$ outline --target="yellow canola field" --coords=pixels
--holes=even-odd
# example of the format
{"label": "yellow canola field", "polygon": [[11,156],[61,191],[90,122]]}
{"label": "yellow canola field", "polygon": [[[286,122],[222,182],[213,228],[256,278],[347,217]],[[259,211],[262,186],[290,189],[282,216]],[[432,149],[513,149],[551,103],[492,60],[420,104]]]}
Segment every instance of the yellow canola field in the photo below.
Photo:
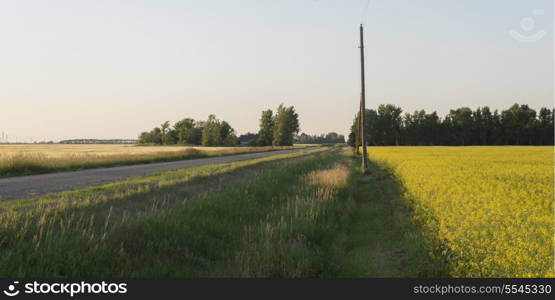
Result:
{"label": "yellow canola field", "polygon": [[445,255],[451,268],[451,275],[458,277],[554,277],[554,148],[550,146],[480,146],[476,147],[368,147],[369,158],[392,170],[404,187],[407,199],[411,199],[412,205],[415,209],[415,217],[424,223],[425,227],[446,247]]}

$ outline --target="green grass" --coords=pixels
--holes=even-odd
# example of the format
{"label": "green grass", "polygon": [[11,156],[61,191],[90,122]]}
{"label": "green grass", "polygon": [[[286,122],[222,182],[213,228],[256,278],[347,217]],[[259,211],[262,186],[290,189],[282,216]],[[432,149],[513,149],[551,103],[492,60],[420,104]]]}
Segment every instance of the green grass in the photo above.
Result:
{"label": "green grass", "polygon": [[0,276],[7,277],[105,277],[340,277],[441,276],[441,264],[428,253],[429,246],[416,225],[411,222],[410,214],[395,182],[378,176],[361,178],[355,170],[358,163],[343,150],[334,149],[330,151],[317,151],[309,155],[298,153],[268,158],[180,170],[139,177],[127,182],[26,200],[11,200],[0,204]]}
{"label": "green grass", "polygon": [[[364,176],[359,175],[355,177],[351,190],[356,209],[350,219],[349,229],[345,242],[348,252],[340,273],[341,277],[448,277],[448,267],[434,238],[424,231],[422,225],[414,220],[410,201],[403,197],[404,186],[387,170],[369,160],[368,165],[368,175]],[[354,167],[359,167],[360,159],[352,157]]]}

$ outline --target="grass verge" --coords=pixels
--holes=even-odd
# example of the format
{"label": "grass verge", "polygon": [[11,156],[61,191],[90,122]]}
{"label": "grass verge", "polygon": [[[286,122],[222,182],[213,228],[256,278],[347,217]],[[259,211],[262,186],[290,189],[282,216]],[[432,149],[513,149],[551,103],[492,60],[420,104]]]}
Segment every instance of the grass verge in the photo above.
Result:
{"label": "grass verge", "polygon": [[[344,277],[448,277],[448,266],[435,240],[414,217],[414,213],[410,200],[404,197],[404,187],[389,171],[376,164],[372,161],[368,161],[368,173],[364,176],[356,174],[352,177],[350,190],[355,209],[350,218],[348,228],[344,243],[347,250],[347,254],[342,261],[342,266],[339,276]],[[359,169],[360,162],[358,157],[351,156],[350,160],[354,168]]]}
{"label": "grass verge", "polygon": [[[105,187],[103,191],[82,191],[63,201],[52,198],[31,199],[24,205],[15,201],[1,208],[3,216],[11,216],[1,221],[0,258],[0,276],[9,277],[52,276],[85,277],[105,276],[160,277],[339,277],[435,276],[441,273],[440,265],[428,255],[425,239],[420,236],[418,227],[410,222],[410,213],[395,189],[377,189],[387,180],[372,176],[361,178],[355,173],[357,162],[344,151],[335,150],[303,155],[297,154],[296,159],[271,162],[268,168],[258,169],[244,180],[238,180],[240,173],[251,167],[193,178],[183,174],[184,170],[160,173],[158,179],[144,177],[126,186]],[[231,175],[237,181],[226,181],[223,187],[206,194],[192,193],[186,188],[201,181],[199,187],[216,186],[223,173]]]}

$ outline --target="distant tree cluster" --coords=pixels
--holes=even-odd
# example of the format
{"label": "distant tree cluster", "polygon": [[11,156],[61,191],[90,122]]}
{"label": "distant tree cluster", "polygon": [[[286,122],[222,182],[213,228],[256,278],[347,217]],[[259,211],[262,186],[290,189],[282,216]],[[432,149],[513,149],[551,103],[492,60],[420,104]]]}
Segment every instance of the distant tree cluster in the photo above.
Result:
{"label": "distant tree cluster", "polygon": [[[401,108],[390,104],[379,106],[377,110],[365,109],[365,137],[369,146],[378,145],[554,145],[554,109],[541,108],[538,113],[527,105],[515,104],[500,113],[496,110],[492,112],[488,106],[480,107],[473,111],[468,106],[452,110],[443,118],[439,117],[436,112],[427,113],[423,110],[402,114]],[[349,145],[360,144],[360,138],[356,134],[359,125],[357,112],[351,130],[348,141]]]}
{"label": "distant tree cluster", "polygon": [[[59,144],[133,144],[137,143],[137,140],[131,139],[72,139],[68,140],[65,140],[59,141]],[[54,143],[52,142],[40,142],[43,143]]]}
{"label": "distant tree cluster", "polygon": [[217,119],[215,115],[210,115],[206,121],[196,121],[191,118],[186,118],[177,122],[171,127],[169,121],[163,122],[160,126],[155,128],[148,132],[142,132],[139,136],[139,144],[148,144],[171,145],[175,144],[188,145],[219,146],[234,146],[238,144],[239,140],[236,135],[234,130],[228,122]]}
{"label": "distant tree cluster", "polygon": [[302,133],[296,137],[296,143],[301,144],[326,144],[345,143],[345,140],[344,135],[339,134],[335,132],[330,132],[330,133],[318,135],[310,135],[303,133]]}
{"label": "distant tree cluster", "polygon": [[250,144],[255,140],[258,138],[258,134],[249,132],[248,133],[240,135],[239,138],[239,140],[240,144],[245,145]]}
{"label": "distant tree cluster", "polygon": [[249,144],[255,146],[267,146],[271,145],[276,146],[291,146],[294,140],[294,136],[299,132],[300,128],[298,116],[293,106],[287,107],[282,104],[277,109],[275,115],[271,109],[263,111],[260,120],[260,129],[256,138],[251,140]]}

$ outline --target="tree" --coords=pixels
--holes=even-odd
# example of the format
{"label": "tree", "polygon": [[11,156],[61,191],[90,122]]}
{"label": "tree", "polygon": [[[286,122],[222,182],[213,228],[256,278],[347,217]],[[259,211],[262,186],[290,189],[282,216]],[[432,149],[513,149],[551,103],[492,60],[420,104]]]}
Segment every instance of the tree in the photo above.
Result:
{"label": "tree", "polygon": [[235,133],[233,129],[229,124],[228,122],[224,121],[222,121],[220,125],[220,137],[221,141],[223,141],[229,136]]}
{"label": "tree", "polygon": [[191,144],[197,145],[201,145],[202,143],[202,135],[204,128],[205,122],[203,121],[199,121],[195,122],[195,125],[192,131],[191,140]]}
{"label": "tree", "polygon": [[488,106],[483,107],[478,107],[474,113],[473,111],[474,133],[474,144],[483,145],[493,144],[494,124],[494,119],[492,114]]}
{"label": "tree", "polygon": [[167,134],[168,144],[172,144],[173,145],[177,144],[178,140],[177,131],[175,129],[171,128],[168,132]]}
{"label": "tree", "polygon": [[235,133],[234,129],[230,126],[228,122],[224,121],[222,121],[220,125],[220,137],[223,146],[235,146],[239,144],[239,140],[235,134]]}
{"label": "tree", "polygon": [[534,126],[534,122],[536,118],[536,112],[527,105],[519,105],[516,103],[507,110],[502,111],[501,116],[501,122],[506,132],[506,136],[507,144],[521,145],[524,144],[531,144],[531,139],[532,129]]}
{"label": "tree", "polygon": [[553,129],[554,125],[554,117],[553,110],[548,109],[544,107],[540,109],[538,117],[538,144],[543,145],[553,145],[554,135]]}
{"label": "tree", "polygon": [[401,137],[404,144],[413,145],[420,145],[424,144],[423,138],[424,130],[423,126],[426,116],[425,110],[419,110],[421,111],[416,111],[412,114],[407,113],[404,115],[403,122],[404,130]]}
{"label": "tree", "polygon": [[[150,132],[143,132],[139,135],[138,142],[140,144],[147,144],[152,143],[151,136],[150,137]],[[62,143],[61,141],[60,143]]]}
{"label": "tree", "polygon": [[473,126],[472,111],[469,107],[463,107],[455,110],[450,110],[450,111],[445,120],[444,123],[450,130],[453,135],[452,143],[456,145],[470,145],[472,136],[471,131]]}
{"label": "tree", "polygon": [[441,124],[440,119],[436,111],[424,115],[424,119],[422,122],[422,134],[421,132],[422,140],[422,145],[439,145],[441,142],[440,138],[441,134]]}
{"label": "tree", "polygon": [[222,144],[221,133],[221,126],[220,121],[212,114],[208,116],[208,120],[204,123],[204,127],[202,131],[202,146],[217,146]]}
{"label": "tree", "polygon": [[497,109],[496,109],[492,117],[493,126],[492,130],[493,134],[492,143],[495,145],[499,145],[506,144],[505,140],[505,131],[501,123],[501,117]]}
{"label": "tree", "polygon": [[345,143],[345,139],[344,136],[335,132],[330,132],[326,134],[324,139],[323,139],[322,143]]}
{"label": "tree", "polygon": [[137,141],[141,144],[161,144],[161,132],[160,128],[156,127],[154,129],[149,132],[142,132],[139,137],[139,141]]}
{"label": "tree", "polygon": [[293,143],[293,138],[295,134],[299,132],[300,128],[299,126],[298,115],[295,111],[294,106],[286,107],[282,104],[278,107],[274,121],[273,134],[273,140],[272,145],[277,146],[291,146]]}
{"label": "tree", "polygon": [[169,134],[169,130],[170,125],[169,121],[165,121],[165,122],[161,124],[161,140],[162,144],[167,145],[171,144],[171,137]]}
{"label": "tree", "polygon": [[233,133],[229,135],[223,140],[223,146],[236,146],[240,144],[240,142],[237,136]]}
{"label": "tree", "polygon": [[381,145],[399,145],[401,127],[402,123],[401,112],[402,114],[402,108],[390,104],[384,105],[383,104],[378,107],[377,118],[378,139]]}
{"label": "tree", "polygon": [[195,138],[195,123],[194,119],[190,118],[186,118],[175,123],[174,128],[177,134],[177,143],[182,144],[200,144]]}
{"label": "tree", "polygon": [[274,121],[273,114],[272,110],[268,109],[268,110],[263,111],[260,120],[260,129],[258,135],[257,144],[261,146],[265,146],[272,145],[273,141]]}
{"label": "tree", "polygon": [[[365,121],[365,136],[368,146],[378,145],[382,143],[381,137],[378,133],[377,120],[377,112],[372,109],[366,109],[364,121]],[[360,137],[358,137],[357,133],[359,129],[360,121],[359,117],[360,113],[357,113],[351,127],[351,132],[348,138],[348,145],[354,145],[356,144],[360,146],[361,142]]]}

